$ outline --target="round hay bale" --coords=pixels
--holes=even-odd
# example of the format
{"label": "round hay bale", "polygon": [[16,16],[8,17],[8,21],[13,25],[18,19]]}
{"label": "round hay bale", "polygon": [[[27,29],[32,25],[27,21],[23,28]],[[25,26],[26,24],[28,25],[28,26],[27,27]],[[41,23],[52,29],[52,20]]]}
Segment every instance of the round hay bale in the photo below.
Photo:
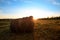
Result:
{"label": "round hay bale", "polygon": [[29,32],[33,32],[34,28],[34,24],[33,17],[31,15],[30,17],[26,17],[18,19],[12,19],[11,21],[11,25],[10,26],[11,32],[19,32],[17,33],[21,32],[19,33],[26,32],[24,33]]}

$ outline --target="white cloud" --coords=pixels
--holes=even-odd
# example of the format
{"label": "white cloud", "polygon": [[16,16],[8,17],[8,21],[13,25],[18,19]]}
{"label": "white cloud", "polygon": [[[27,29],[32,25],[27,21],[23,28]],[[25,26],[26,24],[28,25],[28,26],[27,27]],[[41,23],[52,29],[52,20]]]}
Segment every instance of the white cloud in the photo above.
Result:
{"label": "white cloud", "polygon": [[56,1],[59,1],[57,0],[47,0],[50,2],[55,5],[56,5],[60,6],[60,3]]}
{"label": "white cloud", "polygon": [[60,5],[60,3],[59,3],[55,1],[54,3],[53,1],[53,4],[58,5]]}

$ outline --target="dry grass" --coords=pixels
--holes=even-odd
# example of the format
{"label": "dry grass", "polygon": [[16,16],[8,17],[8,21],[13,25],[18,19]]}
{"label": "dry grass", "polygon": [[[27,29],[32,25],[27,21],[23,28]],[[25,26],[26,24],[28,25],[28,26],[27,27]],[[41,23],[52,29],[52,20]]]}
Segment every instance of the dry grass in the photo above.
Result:
{"label": "dry grass", "polygon": [[15,33],[12,33],[10,30],[10,21],[0,21],[0,40],[33,40],[33,33],[17,33],[19,34]]}
{"label": "dry grass", "polygon": [[[60,20],[37,20],[36,25],[37,25],[35,29],[35,37],[36,35],[35,39],[42,40],[60,40]],[[37,28],[37,29],[36,30],[36,28]]]}
{"label": "dry grass", "polygon": [[[60,40],[60,20],[39,20],[35,21],[35,25],[34,29],[35,27],[34,33],[35,34],[31,33],[21,33],[17,34],[13,33],[10,32],[10,27],[9,29],[10,25],[10,21],[1,21],[0,24],[0,40],[34,40],[32,39],[37,40]],[[33,36],[33,34],[34,35],[34,39]],[[2,26],[1,24],[2,22]],[[5,23],[6,23],[6,24],[5,25]]]}

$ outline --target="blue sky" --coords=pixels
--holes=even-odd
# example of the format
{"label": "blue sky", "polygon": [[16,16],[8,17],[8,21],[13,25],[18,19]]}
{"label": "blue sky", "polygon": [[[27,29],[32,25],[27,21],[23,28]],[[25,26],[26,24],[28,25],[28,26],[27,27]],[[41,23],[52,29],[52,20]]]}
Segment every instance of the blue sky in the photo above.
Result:
{"label": "blue sky", "polygon": [[60,16],[60,0],[0,0],[0,18],[18,18],[32,15],[33,16],[36,18],[41,18],[46,17],[50,16],[48,17],[55,16]]}

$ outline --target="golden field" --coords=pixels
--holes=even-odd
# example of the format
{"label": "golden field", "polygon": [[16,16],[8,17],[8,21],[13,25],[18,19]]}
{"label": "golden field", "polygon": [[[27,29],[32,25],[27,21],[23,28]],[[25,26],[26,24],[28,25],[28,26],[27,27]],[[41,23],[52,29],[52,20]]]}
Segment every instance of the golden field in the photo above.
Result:
{"label": "golden field", "polygon": [[59,36],[60,38],[60,20],[51,20],[45,19],[47,20],[43,20],[39,19],[41,20],[36,20],[35,31],[35,36],[36,40],[38,39],[39,40],[60,40]]}
{"label": "golden field", "polygon": [[39,19],[41,20],[37,20],[33,21],[35,22],[34,32],[32,33],[22,33],[18,34],[12,33],[10,31],[10,20],[6,21],[2,20],[1,22],[0,20],[0,40],[60,40],[60,20],[45,20]]}

